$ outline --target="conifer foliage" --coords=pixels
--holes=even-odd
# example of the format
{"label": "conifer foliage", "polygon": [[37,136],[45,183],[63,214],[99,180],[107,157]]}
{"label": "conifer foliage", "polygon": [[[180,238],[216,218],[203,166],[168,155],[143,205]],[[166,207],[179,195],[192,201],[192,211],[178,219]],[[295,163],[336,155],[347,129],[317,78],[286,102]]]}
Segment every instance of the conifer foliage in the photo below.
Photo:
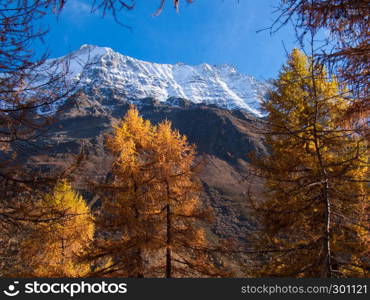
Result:
{"label": "conifer foliage", "polygon": [[171,128],[171,122],[165,121],[156,126],[140,117],[137,109],[132,107],[121,122],[114,129],[114,134],[107,143],[115,158],[112,169],[111,182],[99,188],[104,191],[102,196],[103,202],[100,214],[96,217],[98,236],[93,248],[89,250],[86,259],[95,261],[98,266],[95,274],[103,276],[158,277],[172,277],[191,276],[195,274],[206,276],[216,276],[220,274],[207,253],[207,240],[205,230],[198,225],[208,219],[209,213],[201,207],[199,183],[194,176],[193,168],[195,156],[194,146],[188,144],[186,137]]}
{"label": "conifer foliage", "polygon": [[370,108],[369,93],[369,72],[370,68],[369,61],[370,46],[369,41],[369,22],[368,17],[370,13],[370,0],[281,0],[279,10],[281,14],[276,21],[275,24],[279,26],[292,21],[298,35],[299,40],[303,41],[304,38],[308,33],[315,34],[323,29],[329,33],[324,37],[325,47],[321,47],[315,55],[325,63],[336,75],[340,82],[344,82],[351,90],[354,95],[352,98],[352,105],[348,106],[348,116],[355,119],[362,118],[369,115]]}
{"label": "conifer foliage", "polygon": [[341,89],[334,78],[329,78],[323,67],[295,49],[275,82],[264,105],[267,116],[266,142],[271,149],[268,157],[252,157],[256,174],[264,179],[264,190],[258,199],[252,198],[256,217],[260,225],[255,249],[264,254],[263,267],[254,275],[263,276],[328,277],[369,277],[369,208],[368,167],[369,152],[366,137],[353,130],[341,128],[339,120],[345,115],[348,105],[345,89]]}
{"label": "conifer foliage", "polygon": [[42,212],[43,220],[35,224],[30,224],[26,237],[22,240],[20,253],[23,263],[15,276],[44,277],[84,277],[89,271],[89,264],[76,263],[76,257],[92,240],[94,233],[94,224],[87,205],[85,201],[78,193],[73,190],[71,186],[65,179],[56,184],[53,190],[40,201],[35,206],[38,211]]}

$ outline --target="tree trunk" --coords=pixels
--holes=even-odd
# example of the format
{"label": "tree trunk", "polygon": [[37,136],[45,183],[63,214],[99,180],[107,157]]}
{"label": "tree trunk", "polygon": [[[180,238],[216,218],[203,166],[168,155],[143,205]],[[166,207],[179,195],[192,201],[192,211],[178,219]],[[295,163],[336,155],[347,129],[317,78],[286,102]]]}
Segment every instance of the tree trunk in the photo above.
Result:
{"label": "tree trunk", "polygon": [[139,278],[144,278],[143,269],[143,265],[142,252],[140,247],[137,251],[136,256],[137,254],[137,272],[136,277]]}
{"label": "tree trunk", "polygon": [[169,204],[167,204],[166,209],[166,227],[167,231],[166,248],[166,278],[171,278],[172,276],[172,264],[171,266],[172,261],[171,254],[172,256],[171,249],[172,238],[171,233],[171,220],[170,213],[171,213]]}
{"label": "tree trunk", "polygon": [[325,185],[323,191],[326,204],[325,211],[326,226],[325,231],[324,248],[324,252],[326,256],[325,261],[324,273],[325,277],[330,278],[332,277],[332,271],[331,250],[330,238],[331,232],[331,205],[330,200],[328,196],[328,180],[326,179]]}
{"label": "tree trunk", "polygon": [[[143,272],[144,268],[142,256],[142,251],[141,247],[138,247],[135,254],[136,258],[136,262],[137,264],[135,277],[140,278],[144,278],[144,274]],[[135,217],[138,223],[140,222],[140,213],[135,202],[134,207],[135,213]],[[134,187],[135,199],[137,198],[138,186],[136,181],[133,175],[131,177],[134,184]]]}

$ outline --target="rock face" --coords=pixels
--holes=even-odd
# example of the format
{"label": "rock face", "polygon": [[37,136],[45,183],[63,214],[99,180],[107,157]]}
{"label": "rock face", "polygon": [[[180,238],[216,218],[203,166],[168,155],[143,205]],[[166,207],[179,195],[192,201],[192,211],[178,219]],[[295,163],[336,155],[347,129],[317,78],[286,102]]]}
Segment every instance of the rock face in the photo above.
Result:
{"label": "rock face", "polygon": [[[255,116],[242,110],[225,110],[213,105],[196,104],[181,98],[173,97],[164,102],[151,98],[141,99],[139,109],[142,116],[152,122],[157,123],[165,119],[170,120],[175,128],[188,137],[189,142],[195,144],[203,166],[200,176],[203,183],[205,204],[214,207],[217,218],[211,229],[220,237],[236,237],[242,240],[251,226],[245,206],[247,192],[252,179],[248,175],[248,164],[247,155],[250,151],[265,152],[262,138],[255,132],[260,123]],[[104,173],[104,136],[110,133],[114,122],[123,117],[130,104],[128,100],[120,90],[112,88],[98,88],[86,87],[67,101],[61,108],[58,120],[39,144],[48,143],[49,151],[55,155],[52,164],[65,160],[66,155],[77,153],[83,144],[93,163],[82,172],[94,176],[100,172]],[[50,164],[50,159],[44,160],[45,156],[35,154],[31,160],[38,165],[45,165]]]}
{"label": "rock face", "polygon": [[[54,114],[57,120],[44,136],[38,140],[39,148],[49,150],[23,149],[28,145],[18,145],[21,152],[30,154],[29,163],[44,169],[48,169],[65,164],[69,157],[79,152],[82,146],[89,155],[89,161],[80,174],[92,176],[104,176],[109,163],[104,147],[104,137],[111,132],[113,124],[125,114],[130,104],[136,105],[143,117],[154,123],[167,119],[171,121],[174,127],[187,136],[190,143],[195,143],[203,167],[200,175],[204,189],[203,197],[205,205],[214,207],[216,218],[211,230],[220,237],[236,237],[243,240],[247,232],[251,227],[246,206],[247,193],[251,185],[255,185],[248,173],[249,167],[247,156],[250,151],[265,152],[262,138],[256,133],[260,123],[259,99],[265,88],[252,77],[238,73],[233,67],[225,65],[213,66],[206,64],[190,66],[184,64],[168,65],[145,62],[119,54],[108,48],[85,45],[78,50],[64,57],[48,61],[50,65],[50,72],[56,72],[65,65],[69,71],[67,80],[74,84],[78,81],[77,92],[71,97],[55,104],[40,113]],[[85,186],[77,181],[84,177],[76,175],[77,187],[83,192]],[[49,75],[45,73],[40,77]]]}

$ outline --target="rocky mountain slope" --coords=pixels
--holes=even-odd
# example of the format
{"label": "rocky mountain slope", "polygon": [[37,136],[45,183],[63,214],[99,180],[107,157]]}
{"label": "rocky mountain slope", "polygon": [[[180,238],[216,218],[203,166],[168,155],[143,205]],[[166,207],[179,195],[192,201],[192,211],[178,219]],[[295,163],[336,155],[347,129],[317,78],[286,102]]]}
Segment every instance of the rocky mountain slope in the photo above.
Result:
{"label": "rocky mountain slope", "polygon": [[[171,121],[174,127],[187,136],[190,143],[194,143],[203,166],[200,173],[204,189],[203,197],[206,204],[213,207],[217,216],[213,229],[216,234],[221,237],[237,237],[242,239],[251,226],[245,205],[248,189],[254,185],[253,178],[248,175],[249,166],[247,156],[250,151],[266,152],[263,142],[256,129],[260,126],[256,117],[244,111],[238,110],[227,110],[214,106],[192,103],[186,100],[178,98],[172,98],[163,103],[152,98],[141,99],[140,112],[143,117],[155,123],[166,119]],[[104,176],[108,164],[104,147],[104,137],[112,131],[112,126],[118,119],[122,118],[129,107],[130,102],[126,99],[115,89],[92,89],[81,91],[66,102],[61,108],[59,119],[47,133],[38,142],[41,147],[47,149],[52,155],[45,155],[42,150],[38,151],[31,151],[32,155],[30,163],[39,167],[64,165],[70,156],[76,154],[83,146],[88,156],[88,161],[76,176],[82,191],[86,184],[82,178],[92,176]],[[176,106],[172,105],[176,101]]]}
{"label": "rocky mountain slope", "polygon": [[[52,168],[63,164],[83,147],[89,155],[88,160],[76,178],[79,182],[78,187],[83,192],[84,188],[83,177],[90,176],[103,176],[108,164],[104,148],[104,137],[111,132],[113,124],[123,117],[130,104],[135,103],[143,117],[157,123],[165,119],[172,121],[173,126],[188,137],[188,141],[195,144],[203,167],[200,175],[204,189],[203,197],[205,204],[213,207],[217,218],[211,229],[220,237],[236,237],[242,240],[252,227],[245,204],[249,187],[257,185],[248,173],[249,166],[247,154],[252,151],[262,153],[266,151],[261,137],[258,133],[260,116],[258,95],[263,86],[251,77],[237,73],[232,67],[203,65],[192,67],[181,64],[173,65],[162,65],[144,62],[113,52],[111,49],[85,45],[71,55],[69,80],[73,81],[79,78],[78,91],[75,95],[58,104],[58,111],[54,125],[38,142],[40,149],[48,149],[47,154],[41,150],[31,149],[29,161],[33,166]],[[82,70],[77,60],[94,62]]]}

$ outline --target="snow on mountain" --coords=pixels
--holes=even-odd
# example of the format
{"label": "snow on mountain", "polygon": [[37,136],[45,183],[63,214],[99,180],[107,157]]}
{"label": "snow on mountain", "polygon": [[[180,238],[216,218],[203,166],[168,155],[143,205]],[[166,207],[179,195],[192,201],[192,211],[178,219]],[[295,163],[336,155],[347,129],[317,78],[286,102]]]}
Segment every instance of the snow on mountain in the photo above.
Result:
{"label": "snow on mountain", "polygon": [[[80,85],[91,85],[101,87],[113,87],[117,89],[122,89],[129,99],[136,100],[151,97],[163,102],[172,97],[184,98],[196,103],[212,104],[227,109],[240,109],[248,111],[261,117],[259,110],[261,96],[265,89],[264,85],[252,77],[239,73],[234,67],[227,65],[212,65],[204,64],[192,66],[181,63],[173,64],[160,64],[143,61],[120,54],[109,48],[89,45],[83,45],[80,49],[60,58],[50,60],[49,63],[64,62],[68,69],[68,78],[73,81],[79,80]],[[61,66],[62,64],[54,64]]]}

